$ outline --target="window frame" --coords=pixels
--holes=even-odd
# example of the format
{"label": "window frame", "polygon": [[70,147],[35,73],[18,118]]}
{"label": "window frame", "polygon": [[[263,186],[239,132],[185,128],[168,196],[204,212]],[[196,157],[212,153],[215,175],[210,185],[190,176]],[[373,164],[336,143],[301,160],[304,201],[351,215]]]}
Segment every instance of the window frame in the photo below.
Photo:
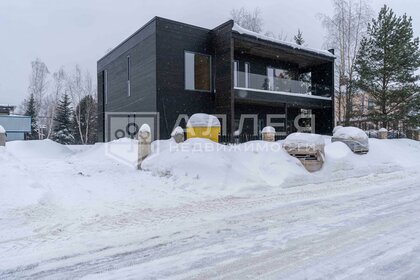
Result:
{"label": "window frame", "polygon": [[130,55],[127,55],[127,96],[130,97],[131,95],[131,85],[130,80],[131,68],[130,70],[131,66],[131,62]]}
{"label": "window frame", "polygon": [[[203,53],[184,50],[184,61],[183,59],[184,67],[184,90],[188,91],[203,92],[212,93],[213,91],[213,83],[212,78],[213,80],[212,73],[212,55],[207,54]],[[186,79],[187,75],[186,70],[186,55],[187,53],[196,55],[196,54],[205,56],[209,57],[209,82],[210,88],[209,90],[197,89],[188,89],[187,86]],[[195,68],[194,70],[194,76],[195,74]],[[195,87],[195,82],[194,85]]]}
{"label": "window frame", "polygon": [[105,102],[103,103],[108,104],[108,71],[106,69],[103,71],[104,79],[104,96]]}

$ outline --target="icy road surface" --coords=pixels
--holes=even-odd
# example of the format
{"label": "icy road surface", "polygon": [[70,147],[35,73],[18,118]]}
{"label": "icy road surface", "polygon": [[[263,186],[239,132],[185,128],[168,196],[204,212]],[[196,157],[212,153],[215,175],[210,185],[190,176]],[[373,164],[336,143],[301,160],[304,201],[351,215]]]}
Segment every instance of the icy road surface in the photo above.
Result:
{"label": "icy road surface", "polygon": [[[248,187],[246,191],[229,194],[229,190],[206,188],[195,178],[195,186],[166,174],[162,177],[128,168],[106,158],[100,146],[66,148],[49,142],[15,143],[0,151],[0,279],[370,279],[420,279],[420,166],[418,158],[420,147],[419,142],[401,141],[373,141],[368,155],[356,156],[349,154],[338,144],[328,144],[327,155],[328,164],[323,171],[311,175],[296,169],[295,161],[273,159],[275,164],[282,164],[300,176],[283,181],[281,186]],[[258,154],[249,153],[254,165],[262,165],[266,157],[258,159]],[[215,176],[224,171],[222,163]],[[273,183],[278,176],[266,182]],[[393,153],[391,159],[386,153]],[[366,165],[360,167],[362,160]]]}
{"label": "icy road surface", "polygon": [[[420,272],[420,174],[414,171],[403,171],[351,179],[343,181],[293,188],[266,196],[242,198],[228,197],[217,200],[148,212],[133,210],[123,214],[80,225],[67,236],[51,230],[48,234],[32,235],[13,240],[1,240],[0,246],[3,254],[23,254],[27,249],[42,252],[44,246],[71,246],[84,238],[94,242],[96,233],[103,246],[91,251],[56,256],[51,252],[46,260],[0,270],[0,278],[65,279],[72,278],[99,279],[195,279],[334,279],[419,279]],[[116,238],[120,244],[114,246]]]}

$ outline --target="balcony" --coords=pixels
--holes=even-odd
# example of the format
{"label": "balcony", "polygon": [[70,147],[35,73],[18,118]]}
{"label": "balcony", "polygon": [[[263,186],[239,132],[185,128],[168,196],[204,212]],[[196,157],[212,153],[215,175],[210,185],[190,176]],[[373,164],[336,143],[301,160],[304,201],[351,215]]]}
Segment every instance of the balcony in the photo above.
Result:
{"label": "balcony", "polygon": [[234,81],[235,89],[256,90],[267,91],[280,94],[304,96],[311,98],[317,98],[321,97],[322,99],[331,100],[331,95],[332,91],[331,87],[324,85],[303,81],[287,79],[275,77],[271,77],[266,75],[262,75],[237,71],[234,76]]}
{"label": "balcony", "polygon": [[[299,106],[320,107],[331,107],[331,96],[332,90],[330,86],[313,83],[308,81],[287,79],[265,75],[256,74],[243,72],[244,71],[234,71],[234,80],[235,98],[244,101],[278,102],[283,103],[288,103]],[[304,76],[305,80],[310,80],[310,76]]]}

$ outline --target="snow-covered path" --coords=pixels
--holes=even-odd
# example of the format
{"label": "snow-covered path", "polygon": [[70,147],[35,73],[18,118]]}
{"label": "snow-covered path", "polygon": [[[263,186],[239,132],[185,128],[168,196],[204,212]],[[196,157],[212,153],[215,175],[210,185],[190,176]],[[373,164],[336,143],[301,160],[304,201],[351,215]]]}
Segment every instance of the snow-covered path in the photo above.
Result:
{"label": "snow-covered path", "polygon": [[[275,192],[238,197],[229,196],[146,211],[142,208],[127,209],[87,221],[63,223],[59,226],[39,229],[40,233],[9,240],[0,239],[0,249],[4,258],[17,254],[39,255],[39,260],[20,256],[16,258],[18,265],[13,266],[10,261],[6,267],[0,267],[0,278],[39,278],[62,279],[70,278],[103,279],[198,279],[418,279],[420,272],[420,176],[418,168],[387,172],[342,180],[282,189]],[[75,245],[74,253],[67,253],[59,248],[70,248]]]}

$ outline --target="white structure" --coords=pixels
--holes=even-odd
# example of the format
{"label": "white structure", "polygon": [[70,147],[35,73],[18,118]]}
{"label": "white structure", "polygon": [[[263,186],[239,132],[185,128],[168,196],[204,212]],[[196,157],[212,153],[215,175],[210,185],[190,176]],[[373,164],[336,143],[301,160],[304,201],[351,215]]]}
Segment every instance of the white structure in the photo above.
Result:
{"label": "white structure", "polygon": [[149,125],[145,124],[143,124],[140,128],[138,135],[138,158],[137,167],[140,171],[141,167],[141,164],[146,157],[151,153],[151,144],[152,140],[151,129]]}
{"label": "white structure", "polygon": [[0,125],[0,146],[5,146],[6,138],[6,132],[4,128]]}
{"label": "white structure", "polygon": [[179,126],[177,126],[173,131],[171,134],[171,136],[174,140],[176,143],[180,143],[184,142],[184,130]]}
{"label": "white structure", "polygon": [[276,133],[275,129],[271,126],[267,126],[263,128],[262,133],[262,140],[265,141],[274,142],[275,140],[275,133]]}

